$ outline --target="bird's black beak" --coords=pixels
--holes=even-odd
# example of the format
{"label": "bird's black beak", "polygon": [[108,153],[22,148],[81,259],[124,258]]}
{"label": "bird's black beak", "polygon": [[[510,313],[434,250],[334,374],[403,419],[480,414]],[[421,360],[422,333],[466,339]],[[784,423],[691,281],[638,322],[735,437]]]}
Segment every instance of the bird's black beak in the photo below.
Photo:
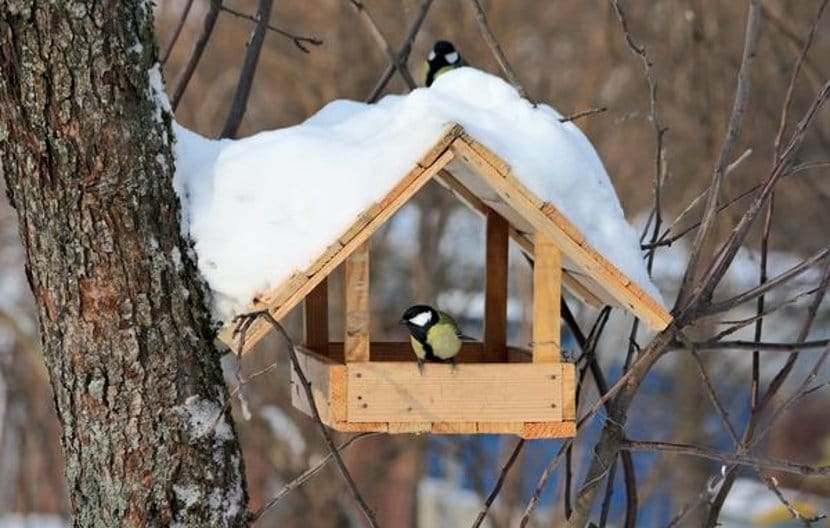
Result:
{"label": "bird's black beak", "polygon": [[405,325],[407,324],[407,320],[403,319],[400,319],[398,323],[400,325]]}

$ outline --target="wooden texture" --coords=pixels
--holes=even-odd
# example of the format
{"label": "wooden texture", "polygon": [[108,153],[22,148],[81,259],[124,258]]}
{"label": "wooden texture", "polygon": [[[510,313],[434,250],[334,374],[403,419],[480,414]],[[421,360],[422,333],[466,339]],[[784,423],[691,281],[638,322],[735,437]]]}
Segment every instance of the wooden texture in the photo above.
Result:
{"label": "wooden texture", "polygon": [[348,381],[347,410],[348,420],[352,422],[372,421],[405,422],[536,421],[559,421],[562,417],[562,369],[560,364],[464,364],[454,370],[447,364],[427,364],[422,375],[414,364],[402,364],[398,362],[347,363]]}
{"label": "wooden texture", "polygon": [[370,260],[369,255],[369,242],[366,241],[346,259],[344,280],[345,288],[345,308],[346,314],[344,344],[344,358],[346,362],[369,361],[370,357],[370,346],[369,273]]}
{"label": "wooden texture", "polygon": [[[568,225],[564,228],[557,223],[558,216],[554,213],[555,209],[551,204],[544,204],[540,208],[535,201],[531,200],[508,179],[502,177],[503,165],[493,162],[497,156],[468,136],[462,135],[453,144],[452,149],[457,155],[456,165],[461,164],[467,165],[468,171],[477,175],[485,180],[502,201],[521,216],[537,230],[541,230],[574,262],[589,275],[595,278],[597,283],[615,299],[641,319],[654,330],[661,330],[667,326],[671,320],[671,315],[655,301],[649,297],[601,255],[587,245],[582,245],[567,233]],[[512,217],[508,215],[508,220],[515,224]],[[468,181],[459,178],[466,186]]]}
{"label": "wooden texture", "polygon": [[486,229],[485,285],[484,357],[490,360],[506,361],[507,310],[508,268],[508,222],[500,215],[491,209],[487,214]]}
{"label": "wooden texture", "polygon": [[[310,383],[317,409],[323,422],[327,424],[331,423],[338,414],[345,418],[345,410],[339,411],[333,410],[339,403],[345,409],[345,370],[345,366],[334,362],[323,356],[306,349],[298,349],[298,359],[303,372]],[[309,416],[313,415],[300,381],[292,367],[291,372],[291,394],[293,406]],[[334,396],[332,377],[334,371],[341,371],[343,398],[339,401]]]}
{"label": "wooden texture", "polygon": [[304,346],[323,355],[328,354],[329,333],[328,310],[328,281],[324,279],[304,298],[304,309],[303,313],[304,319]]}
{"label": "wooden texture", "polygon": [[575,396],[576,392],[575,371],[575,365],[571,363],[562,363],[562,377],[563,421],[575,420],[576,416],[576,411]]}
{"label": "wooden texture", "polygon": [[[267,308],[277,320],[281,319],[326,276],[385,222],[431,178],[436,177],[466,203],[480,212],[494,210],[508,222],[507,233],[528,253],[533,246],[528,238],[541,231],[561,250],[563,264],[568,270],[561,279],[564,286],[586,301],[595,305],[608,304],[621,306],[632,312],[653,330],[661,330],[671,322],[671,316],[659,302],[648,295],[606,259],[587,244],[583,235],[552,203],[542,201],[512,174],[510,166],[484,146],[463,132],[458,125],[451,124],[432,149],[426,153],[415,168],[378,202],[367,208],[341,236],[321,252],[321,256],[306,269],[296,273],[288,280],[262,297],[256,308]],[[245,350],[250,349],[268,330],[267,325],[259,323],[249,330]],[[226,324],[219,337],[235,349],[232,324]]]}
{"label": "wooden texture", "polygon": [[566,421],[562,422],[536,422],[524,423],[519,436],[526,439],[552,438],[571,437],[576,436],[576,423],[573,421]]}
{"label": "wooden texture", "polygon": [[561,263],[559,249],[545,234],[540,231],[535,235],[535,259],[533,273],[533,308],[532,331],[532,346],[533,362],[559,362],[561,357],[560,344]]}
{"label": "wooden texture", "polygon": [[[401,182],[392,189],[381,202],[382,206],[375,217],[368,223],[333,255],[322,264],[316,261],[311,265],[317,268],[316,272],[308,277],[307,281],[298,287],[285,283],[275,288],[274,292],[284,292],[282,304],[270,302],[260,308],[267,308],[275,319],[280,320],[326,277],[396,212],[433,177],[435,173],[448,164],[455,157],[451,150],[447,150],[440,155],[431,166],[425,169],[419,166],[403,178]],[[260,320],[249,329],[243,352],[248,352],[270,329],[270,325]],[[233,335],[233,323],[226,323],[219,335],[220,339],[236,351],[238,344]],[[331,251],[329,246],[322,256],[326,257],[325,252]]]}

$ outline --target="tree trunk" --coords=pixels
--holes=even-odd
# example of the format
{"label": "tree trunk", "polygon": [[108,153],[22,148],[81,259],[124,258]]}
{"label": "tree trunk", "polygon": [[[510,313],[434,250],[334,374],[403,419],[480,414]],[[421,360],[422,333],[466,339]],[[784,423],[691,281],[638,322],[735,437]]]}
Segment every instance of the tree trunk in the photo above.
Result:
{"label": "tree trunk", "polygon": [[6,179],[9,199],[18,212],[20,236],[26,253],[28,279],[37,303],[43,350],[62,431],[66,475],[76,526],[237,526],[247,524],[247,500],[240,449],[226,403],[228,399],[204,302],[206,295],[180,227],[178,201],[172,186],[174,166],[169,112],[161,96],[150,1],[136,0],[117,2],[39,2],[32,0],[0,0],[0,170]]}

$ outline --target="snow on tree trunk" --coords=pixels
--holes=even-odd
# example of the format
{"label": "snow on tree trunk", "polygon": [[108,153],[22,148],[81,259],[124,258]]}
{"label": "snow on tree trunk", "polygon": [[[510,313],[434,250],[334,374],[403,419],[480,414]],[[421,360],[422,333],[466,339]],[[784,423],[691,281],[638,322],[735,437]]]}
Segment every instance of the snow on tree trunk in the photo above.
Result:
{"label": "snow on tree trunk", "polygon": [[150,2],[38,2],[34,0],[0,1],[0,171],[6,179],[9,198],[19,217],[19,231],[27,256],[27,275],[37,303],[45,359],[62,428],[62,448],[76,526],[234,526],[247,525],[245,487],[240,449],[226,405],[227,397],[199,276],[180,232],[179,205],[173,191],[170,117],[155,96],[149,74],[157,58]]}

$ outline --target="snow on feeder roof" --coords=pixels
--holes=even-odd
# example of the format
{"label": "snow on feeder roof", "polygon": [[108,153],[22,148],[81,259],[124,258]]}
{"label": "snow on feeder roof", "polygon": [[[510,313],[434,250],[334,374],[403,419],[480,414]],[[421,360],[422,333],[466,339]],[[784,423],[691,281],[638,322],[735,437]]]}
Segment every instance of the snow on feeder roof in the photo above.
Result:
{"label": "snow on feeder roof", "polygon": [[[648,277],[634,229],[628,224],[607,173],[593,147],[575,124],[559,122],[560,114],[547,105],[533,106],[500,78],[471,68],[461,68],[441,76],[430,89],[417,89],[405,96],[387,96],[374,105],[342,100],[332,102],[302,124],[237,140],[207,140],[177,125],[175,185],[183,204],[186,224],[194,241],[200,269],[214,294],[214,315],[227,322],[235,314],[266,306],[280,318],[310,291],[321,272],[326,275],[358,245],[354,239],[365,240],[421,187],[432,178],[453,189],[462,200],[482,212],[492,207],[510,222],[512,236],[527,252],[532,250],[533,233],[542,230],[562,249],[563,284],[589,303],[622,306],[658,330],[670,321],[659,292]],[[259,337],[254,333],[247,338],[251,346]]]}

